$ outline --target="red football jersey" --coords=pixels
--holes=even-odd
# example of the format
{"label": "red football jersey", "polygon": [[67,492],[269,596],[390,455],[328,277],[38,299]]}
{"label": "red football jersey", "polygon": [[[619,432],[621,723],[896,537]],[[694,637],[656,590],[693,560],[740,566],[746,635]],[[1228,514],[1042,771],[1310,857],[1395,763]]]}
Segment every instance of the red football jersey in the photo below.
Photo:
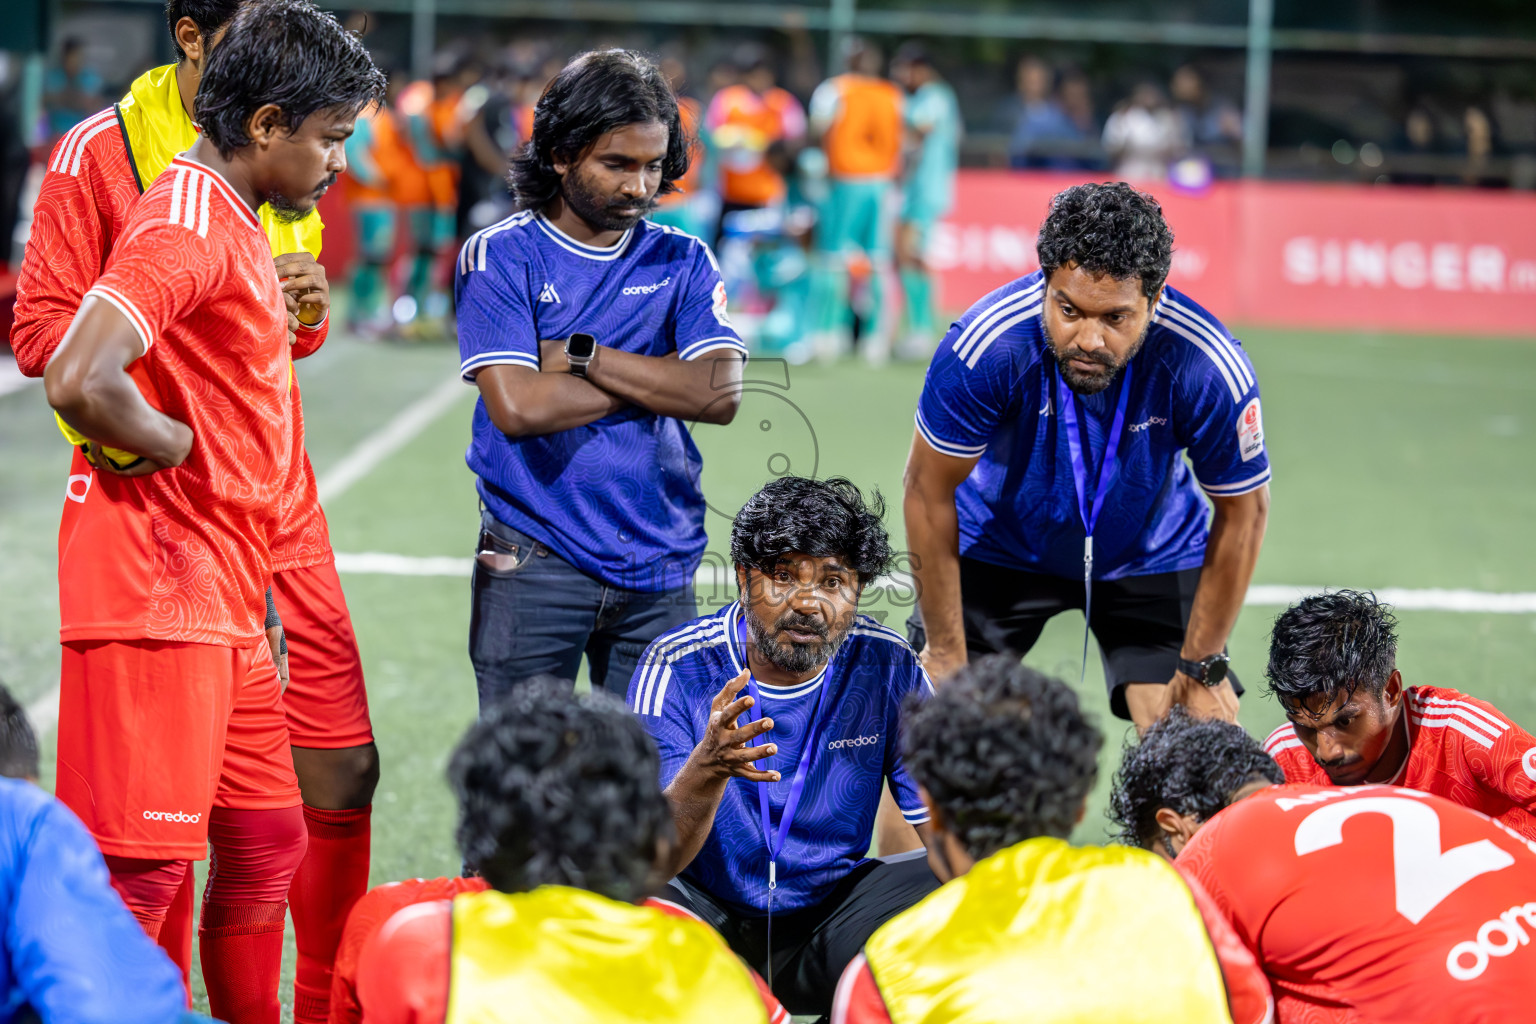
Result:
{"label": "red football jersey", "polygon": [[93,471],[76,463],[59,531],[61,639],[149,639],[245,646],[264,641],[265,592],[272,573],[271,548],[292,446],[286,314],[266,237],[255,215],[220,176],[197,162],[179,156],[131,210],[102,275],[86,294],[111,303],[131,322],[145,348],[129,370],[150,404],[193,429],[193,449],[181,466],[132,479]]}
{"label": "red football jersey", "polygon": [[[123,231],[130,210],[140,197],[139,183],[114,106],[83,120],[58,141],[50,157],[34,208],[31,232],[19,273],[11,341],[21,373],[40,377],[75,316],[85,293],[103,272],[114,243]],[[293,452],[282,523],[272,545],[275,570],[318,565],[333,558],[312,470],[304,446],[302,411],[296,386],[291,405],[294,431]],[[291,351],[295,359],[317,352],[328,334],[328,320],[311,328],[301,329]],[[91,467],[79,458],[71,472],[76,477],[90,473]]]}
{"label": "red football jersey", "polygon": [[[348,919],[338,952],[333,983],[329,1024],[358,1024],[364,1017],[359,992],[365,992],[369,1024],[441,1024],[447,1018],[452,937],[451,900],[460,893],[485,891],[489,885],[479,878],[411,879],[374,888],[358,902]],[[790,1024],[791,1017],[755,971],[749,970],[772,1024]],[[649,898],[645,904],[672,916],[701,920],[685,908],[663,899]],[[370,943],[388,924],[392,934]],[[413,911],[394,918],[408,907]]]}
{"label": "red football jersey", "polygon": [[[1409,757],[1390,783],[1438,795],[1497,819],[1536,842],[1536,737],[1521,729],[1490,704],[1449,688],[1419,686],[1406,688],[1404,723],[1410,738]],[[1325,770],[1315,762],[1289,723],[1271,732],[1263,747],[1279,763],[1288,782],[1332,785]]]}
{"label": "red football jersey", "polygon": [[1205,824],[1177,858],[1176,866],[1200,883],[1258,959],[1274,988],[1280,1024],[1340,1024],[1393,1021],[1506,1024],[1536,1020],[1536,902],[1536,848],[1502,825],[1441,797],[1389,786],[1334,788],[1287,784],[1265,790],[1222,811]]}

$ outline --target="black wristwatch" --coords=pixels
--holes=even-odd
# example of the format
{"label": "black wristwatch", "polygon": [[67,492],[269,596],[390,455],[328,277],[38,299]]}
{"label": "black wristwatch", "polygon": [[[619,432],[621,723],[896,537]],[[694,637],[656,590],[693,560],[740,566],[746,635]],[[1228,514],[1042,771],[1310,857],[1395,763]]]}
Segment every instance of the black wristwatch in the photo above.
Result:
{"label": "black wristwatch", "polygon": [[1227,676],[1230,659],[1228,653],[1220,652],[1200,661],[1190,661],[1180,657],[1177,663],[1178,670],[1208,687],[1213,687],[1221,683]]}
{"label": "black wristwatch", "polygon": [[585,333],[574,333],[565,340],[564,351],[568,361],[570,374],[583,378],[587,377],[587,369],[594,356],[597,343],[593,335]]}

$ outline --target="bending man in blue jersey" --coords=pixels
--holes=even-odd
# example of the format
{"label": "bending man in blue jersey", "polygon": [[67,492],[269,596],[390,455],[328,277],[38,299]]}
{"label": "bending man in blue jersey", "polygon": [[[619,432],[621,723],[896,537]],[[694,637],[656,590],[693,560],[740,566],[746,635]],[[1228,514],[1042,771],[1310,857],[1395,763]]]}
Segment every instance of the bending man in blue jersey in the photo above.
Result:
{"label": "bending man in blue jersey", "polygon": [[484,512],[473,579],[470,651],[484,709],[519,681],[546,672],[573,679],[585,652],[593,684],[622,695],[646,646],[657,635],[696,616],[692,581],[706,543],[700,457],[685,422],[729,423],[736,413],[745,347],[727,316],[725,290],[712,252],[697,238],[643,219],[688,168],[689,148],[671,86],[650,60],[626,50],[580,54],[548,85],[536,108],[532,136],[512,165],[517,214],[468,238],[455,272],[462,375],[480,388],[467,460],[475,474]]}
{"label": "bending man in blue jersey", "polygon": [[0,963],[0,1021],[54,1024],[188,1024],[209,1019],[188,1013],[180,974],[165,953],[150,940],[112,888],[105,863],[90,834],[69,809],[34,784],[38,776],[38,746],[30,723],[7,689],[0,684],[0,858],[0,929],[5,937]]}
{"label": "bending man in blue jersey", "polygon": [[928,669],[940,682],[973,657],[992,652],[1028,653],[1052,615],[1083,608],[1101,648],[1112,711],[1145,729],[1175,703],[1235,721],[1240,688],[1227,670],[1226,646],[1256,564],[1267,520],[1270,476],[1255,371],[1242,347],[1213,315],[1167,284],[1174,238],[1155,199],[1122,183],[1077,185],[1056,196],[1037,239],[1041,269],[982,298],[950,328],[932,360],[917,409],[917,426],[906,470],[904,508],[921,610],[908,627]]}
{"label": "bending man in blue jersey", "polygon": [[900,761],[899,722],[903,698],[932,691],[915,653],[900,635],[856,611],[863,588],[890,567],[891,556],[878,495],[870,506],[851,482],[784,477],[765,486],[737,513],[730,542],[741,600],[663,635],[649,648],[629,688],[630,704],[655,736],[661,755],[661,781],[670,799],[679,839],[673,863],[672,895],[720,931],[738,954],[763,975],[791,1014],[828,1014],[840,973],[876,927],[939,885],[920,853],[884,862],[866,856],[885,780],[904,819],[928,842],[927,810]]}

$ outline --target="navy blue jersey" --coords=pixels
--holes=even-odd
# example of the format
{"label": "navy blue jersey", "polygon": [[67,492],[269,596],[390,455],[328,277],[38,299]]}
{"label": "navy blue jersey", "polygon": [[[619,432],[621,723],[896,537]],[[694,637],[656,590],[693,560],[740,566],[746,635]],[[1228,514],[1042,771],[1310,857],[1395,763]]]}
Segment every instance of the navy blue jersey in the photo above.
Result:
{"label": "navy blue jersey", "polygon": [[[1068,440],[1056,408],[1057,366],[1040,324],[1045,280],[1039,271],[988,294],[951,327],[930,364],[918,405],[917,428],[929,445],[943,454],[980,460],[956,493],[961,555],[1001,566],[1081,579],[1085,528],[1076,493]],[[1215,496],[1243,495],[1271,480],[1256,378],[1244,349],[1212,315],[1170,286],[1156,308],[1143,347],[1131,361],[1131,389],[1118,455],[1118,474],[1110,486],[1094,534],[1094,577],[1106,579],[1198,568],[1204,559],[1209,510],[1198,489]],[[1097,482],[1120,385],[1118,381],[1096,396],[1078,396],[1091,455],[1086,478],[1089,498]]]}
{"label": "navy blue jersey", "polygon": [[106,865],[92,837],[68,808],[31,783],[0,777],[0,918],[5,936],[0,965],[0,1021],[12,1021],[25,1006],[41,1020],[61,1024],[163,1024],[194,1019],[187,1013],[181,976],[168,957],[146,935],[111,886]]}
{"label": "navy blue jersey", "polygon": [[[539,369],[539,342],[588,332],[603,346],[650,356],[678,355],[689,360],[724,351],[747,354],[727,315],[725,291],[714,257],[704,243],[690,235],[645,221],[625,233],[612,248],[598,248],[572,240],[539,214],[526,210],[471,236],[461,250],[456,271],[457,323],[463,377],[469,382],[485,366],[507,364]],[[672,589],[691,580],[706,544],[700,455],[683,421],[631,406],[583,427],[541,436],[510,438],[495,427],[482,400],[477,404],[467,459],[483,501],[497,519],[533,537],[586,574],[618,587],[648,591]]]}
{"label": "navy blue jersey", "polygon": [[[932,694],[932,685],[903,636],[860,614],[834,659],[813,679],[791,689],[758,684],[762,699],[761,714],[775,721],[769,737],[780,752],[755,763],[760,769],[780,771],[781,780],[768,785],[772,828],[777,831],[820,697],[822,714],[816,749],[808,765],[804,792],[777,862],[773,912],[786,912],[816,904],[866,857],[885,779],[907,821],[915,825],[929,820],[917,787],[903,768],[899,754],[899,722],[902,700],[910,693]],[[746,667],[738,635],[741,612],[739,602],[659,636],[648,649],[629,687],[628,702],[651,732],[660,749],[662,786],[668,786],[703,738],[715,695]],[[759,783],[734,777],[728,782],[709,837],[682,877],[745,917],[767,913],[769,856],[760,816]]]}

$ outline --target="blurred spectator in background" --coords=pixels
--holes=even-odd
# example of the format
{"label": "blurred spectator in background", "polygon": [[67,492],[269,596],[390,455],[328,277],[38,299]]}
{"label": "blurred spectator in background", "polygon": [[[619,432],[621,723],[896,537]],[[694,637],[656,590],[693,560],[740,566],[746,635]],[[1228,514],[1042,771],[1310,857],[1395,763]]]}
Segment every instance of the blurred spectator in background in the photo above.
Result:
{"label": "blurred spectator in background", "polygon": [[463,237],[497,222],[512,214],[512,200],[506,181],[510,155],[522,140],[516,123],[512,90],[516,84],[505,62],[466,90],[463,101],[466,120],[464,127],[464,145],[461,152],[457,224],[457,235]]}
{"label": "blurred spectator in background", "polygon": [[[865,355],[875,363],[889,357],[891,327],[883,295],[892,277],[890,231],[887,202],[899,171],[904,130],[902,93],[895,84],[880,77],[883,58],[877,46],[852,36],[845,45],[846,72],[821,83],[811,98],[811,130],[825,152],[829,189],[819,217],[816,235],[817,252],[807,300],[808,336],[814,351],[825,358],[842,353],[846,341],[856,340],[850,329],[855,306],[862,316]],[[862,272],[863,302],[852,297],[851,272],[856,266]]]}
{"label": "blurred spectator in background", "polygon": [[1242,116],[1235,104],[1225,98],[1212,96],[1202,76],[1194,66],[1186,64],[1176,70],[1169,84],[1175,111],[1182,123],[1184,136],[1194,153],[1209,161],[1213,171],[1220,176],[1235,176],[1240,168],[1240,149],[1243,133]]}
{"label": "blurred spectator in background", "polygon": [[353,276],[349,329],[363,336],[375,338],[395,334],[397,323],[412,320],[417,306],[396,303],[393,267],[397,248],[396,221],[402,213],[414,228],[423,227],[423,211],[430,211],[432,197],[429,182],[410,145],[409,136],[395,107],[409,79],[398,69],[390,75],[387,103],[360,116],[346,146],[349,167],[346,177],[348,198],[355,218],[359,265]]}
{"label": "blurred spectator in background", "polygon": [[1402,137],[1397,148],[1405,158],[1391,177],[1392,183],[1427,186],[1437,183],[1437,176],[1424,165],[1436,154],[1438,148],[1434,121],[1427,109],[1421,105],[1414,105],[1405,118]]}
{"label": "blurred spectator in background", "polygon": [[439,54],[431,82],[413,82],[400,91],[396,108],[407,134],[409,146],[426,181],[428,202],[410,208],[408,214],[414,251],[406,284],[405,299],[397,308],[396,319],[402,329],[417,337],[443,337],[448,304],[445,278],[449,253],[454,250],[460,153],[463,147],[463,121],[461,103],[466,85],[479,78],[479,68],[453,54]]}
{"label": "blurred spectator in background", "polygon": [[1466,158],[1461,177],[1462,184],[1477,187],[1497,186],[1503,182],[1488,179],[1489,161],[1493,151],[1493,125],[1486,112],[1479,106],[1470,106],[1465,109],[1462,122],[1466,143]]}
{"label": "blurred spectator in background", "polygon": [[[20,200],[30,161],[22,119],[19,62],[11,55],[0,52],[0,276],[4,276],[12,261],[14,242],[20,210]],[[0,295],[0,332],[4,331],[10,320],[8,309],[10,299]],[[0,335],[0,347],[3,347],[3,335]],[[0,286],[0,292],[8,290]]]}
{"label": "blurred spectator in background", "polygon": [[767,51],[758,45],[740,47],[731,60],[738,79],[714,94],[705,117],[711,150],[719,164],[720,221],[734,211],[763,208],[784,201],[786,184],[784,176],[769,157],[769,150],[777,144],[787,149],[800,143],[807,129],[804,108],[790,92],[778,87]]}
{"label": "blurred spectator in background", "polygon": [[1016,71],[1017,92],[1007,107],[1011,133],[1009,147],[1010,165],[1017,169],[1043,168],[1072,169],[1083,167],[1083,150],[1092,137],[1093,128],[1090,102],[1087,113],[1087,124],[1083,124],[1081,102],[1086,95],[1086,81],[1079,75],[1074,78],[1076,117],[1069,113],[1055,92],[1055,72],[1038,57],[1026,56],[1019,61]]}
{"label": "blurred spectator in background", "polygon": [[1135,87],[1131,95],[1119,105],[1106,122],[1103,135],[1103,146],[1111,159],[1115,176],[1124,180],[1141,181],[1166,179],[1169,164],[1187,149],[1188,141],[1180,117],[1169,105],[1160,88],[1152,82],[1143,82]]}
{"label": "blurred spectator in background", "polygon": [[49,131],[49,147],[65,132],[89,115],[106,106],[102,97],[103,84],[99,75],[86,66],[84,46],[78,38],[68,37],[62,43],[58,65],[47,72],[44,89],[44,103]]}
{"label": "blurred spectator in background", "polygon": [[935,224],[953,207],[956,171],[963,124],[954,90],[939,74],[925,45],[908,41],[896,51],[891,64],[891,77],[907,91],[906,121],[913,148],[907,166],[895,253],[904,295],[905,330],[897,348],[903,356],[927,357],[938,341],[933,275],[926,263],[927,244]]}
{"label": "blurred spectator in background", "polygon": [[687,173],[675,182],[676,191],[659,198],[651,218],[656,223],[674,227],[701,238],[716,219],[712,216],[716,203],[715,196],[702,186],[711,178],[706,166],[710,155],[700,138],[701,108],[699,100],[686,92],[686,66],[676,55],[663,58],[660,67],[677,97],[681,128],[690,141],[691,157]]}

